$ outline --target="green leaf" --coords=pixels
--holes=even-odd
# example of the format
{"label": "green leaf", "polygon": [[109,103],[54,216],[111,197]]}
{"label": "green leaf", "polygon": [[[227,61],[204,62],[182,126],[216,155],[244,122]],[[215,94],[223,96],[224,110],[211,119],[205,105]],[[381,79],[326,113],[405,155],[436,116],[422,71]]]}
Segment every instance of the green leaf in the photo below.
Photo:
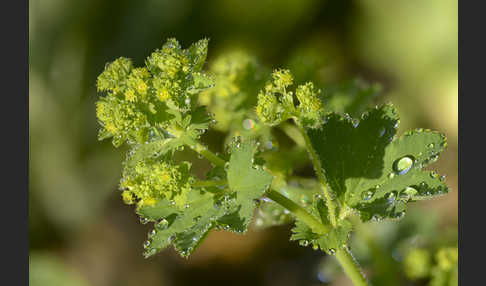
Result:
{"label": "green leaf", "polygon": [[224,208],[214,207],[218,203],[213,196],[209,193],[202,191],[201,192],[193,190],[187,196],[187,203],[183,211],[178,211],[166,201],[162,201],[153,206],[140,208],[138,212],[141,216],[157,222],[154,229],[149,235],[149,239],[144,246],[146,258],[151,256],[172,244],[177,251],[184,257],[189,256],[201,242],[209,231],[216,225],[216,220],[224,214]]}
{"label": "green leaf", "polygon": [[[306,246],[312,245],[314,250],[320,249],[329,254],[334,254],[336,250],[346,245],[352,229],[352,226],[350,222],[344,219],[339,221],[337,226],[328,233],[321,235],[313,232],[311,228],[301,221],[297,219],[294,227],[292,230],[293,233],[290,240],[299,241],[299,245]],[[330,225],[328,218],[327,208],[323,199],[318,198],[314,200],[312,205],[306,208],[306,209],[320,221],[326,225]]]}
{"label": "green leaf", "polygon": [[438,155],[446,145],[445,136],[437,132],[420,129],[408,132],[398,139],[394,137],[399,122],[396,110],[392,105],[388,104],[366,111],[360,120],[334,113],[328,114],[325,119],[326,123],[319,129],[311,129],[307,130],[312,145],[319,157],[329,185],[336,194],[339,202],[347,205],[359,211],[363,220],[402,217],[406,208],[406,203],[410,201],[425,199],[433,196],[447,193],[448,189],[441,178],[435,172],[427,171],[421,171],[423,167],[437,159]]}
{"label": "green leaf", "polygon": [[221,223],[228,224],[231,230],[238,232],[242,232],[246,231],[247,227],[253,216],[256,200],[260,199],[271,184],[272,180],[272,175],[262,169],[253,167],[253,157],[256,150],[256,146],[255,142],[246,140],[235,142],[231,148],[231,156],[229,162],[227,174],[228,186],[235,196],[235,207],[232,213],[228,214],[220,220]]}
{"label": "green leaf", "polygon": [[148,158],[156,158],[158,157],[174,151],[178,148],[183,145],[183,141],[177,138],[165,138],[159,137],[159,138],[145,144],[136,145],[128,152],[127,157],[124,163],[126,169],[133,169],[139,161]]}

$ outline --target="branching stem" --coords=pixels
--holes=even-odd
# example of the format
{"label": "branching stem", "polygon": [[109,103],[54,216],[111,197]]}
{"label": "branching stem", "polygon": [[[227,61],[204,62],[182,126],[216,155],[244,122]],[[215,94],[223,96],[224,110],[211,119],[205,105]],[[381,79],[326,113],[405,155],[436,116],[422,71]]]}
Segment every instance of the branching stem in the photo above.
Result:
{"label": "branching stem", "polygon": [[193,143],[189,145],[189,147],[204,157],[208,160],[214,165],[217,166],[224,167],[226,161],[215,154],[209,150],[208,149],[208,148],[197,142],[193,142]]}
{"label": "branching stem", "polygon": [[[292,213],[303,222],[309,226],[313,231],[321,235],[328,233],[332,227],[325,225],[296,203],[278,192],[274,190],[268,190],[265,195]],[[326,180],[322,171],[320,161],[311,144],[310,139],[302,126],[296,121],[298,127],[301,132],[305,142],[306,147],[310,155],[315,170],[323,189],[330,215],[330,219],[333,226],[337,226],[335,211],[335,206],[328,188]],[[359,267],[357,263],[347,247],[336,250],[336,257],[338,261],[355,286],[368,286],[369,284]],[[224,167],[226,161],[209,150],[198,142],[195,142],[189,147],[200,154],[210,161],[214,165]],[[227,180],[218,180],[216,181],[196,181],[193,185],[197,187],[219,186],[227,184]]]}
{"label": "branching stem", "polygon": [[291,212],[298,218],[303,222],[309,226],[313,231],[319,234],[323,235],[329,232],[330,228],[323,224],[299,205],[294,202],[278,192],[274,190],[270,190],[266,192],[266,196]]}

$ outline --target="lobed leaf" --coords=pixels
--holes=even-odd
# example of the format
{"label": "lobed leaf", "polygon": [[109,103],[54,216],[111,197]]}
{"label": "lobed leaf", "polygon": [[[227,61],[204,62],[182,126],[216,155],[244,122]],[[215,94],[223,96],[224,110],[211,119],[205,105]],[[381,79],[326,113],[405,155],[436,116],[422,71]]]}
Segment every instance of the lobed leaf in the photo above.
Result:
{"label": "lobed leaf", "polygon": [[312,145],[319,157],[328,182],[332,189],[336,193],[339,203],[347,205],[359,211],[363,220],[399,217],[403,215],[408,201],[419,200],[446,193],[448,189],[441,178],[434,172],[422,171],[423,167],[437,159],[438,155],[446,145],[445,137],[441,133],[420,129],[408,132],[399,139],[394,138],[399,121],[395,108],[390,103],[370,110],[363,114],[361,120],[354,119],[334,113],[330,113],[324,118],[325,123],[321,128],[307,130]]}
{"label": "lobed leaf", "polygon": [[245,232],[253,216],[256,200],[260,199],[264,194],[266,190],[270,187],[272,180],[272,175],[264,170],[253,167],[253,157],[257,147],[254,141],[245,140],[241,142],[235,142],[232,147],[231,154],[227,171],[227,177],[229,189],[234,193],[235,197],[234,199],[236,207],[234,208],[232,213],[222,218],[220,221],[229,225],[230,229],[237,232]]}

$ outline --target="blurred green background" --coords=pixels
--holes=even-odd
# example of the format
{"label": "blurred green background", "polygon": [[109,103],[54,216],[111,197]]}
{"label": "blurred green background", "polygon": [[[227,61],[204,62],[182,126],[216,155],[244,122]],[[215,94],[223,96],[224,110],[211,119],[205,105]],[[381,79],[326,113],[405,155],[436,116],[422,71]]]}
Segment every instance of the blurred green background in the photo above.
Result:
{"label": "blurred green background", "polygon": [[457,247],[457,145],[458,139],[457,0],[404,1],[366,0],[361,1],[273,0],[221,0],[207,1],[185,0],[145,0],[139,1],[113,0],[29,0],[29,31],[30,223],[30,285],[81,285],[86,286],[165,285],[351,285],[331,257],[288,241],[290,226],[284,226],[261,230],[252,229],[244,236],[214,230],[189,260],[181,258],[171,249],[147,260],[141,256],[148,226],[140,224],[131,206],[124,205],[117,190],[124,152],[113,148],[109,141],[97,142],[98,125],[95,114],[96,78],[107,62],[121,56],[132,58],[137,66],[169,37],[176,37],[184,47],[204,37],[210,38],[208,62],[224,51],[236,47],[254,54],[269,68],[302,66],[309,57],[318,68],[317,76],[321,82],[332,83],[358,76],[371,82],[380,82],[384,88],[383,101],[392,101],[400,110],[401,122],[399,133],[417,127],[439,130],[448,136],[448,147],[433,168],[446,176],[451,193],[439,199],[414,204],[404,219],[388,223],[358,225],[353,238],[352,248],[365,271],[376,285],[456,285],[450,271],[438,278],[430,279],[453,260],[444,249]]}

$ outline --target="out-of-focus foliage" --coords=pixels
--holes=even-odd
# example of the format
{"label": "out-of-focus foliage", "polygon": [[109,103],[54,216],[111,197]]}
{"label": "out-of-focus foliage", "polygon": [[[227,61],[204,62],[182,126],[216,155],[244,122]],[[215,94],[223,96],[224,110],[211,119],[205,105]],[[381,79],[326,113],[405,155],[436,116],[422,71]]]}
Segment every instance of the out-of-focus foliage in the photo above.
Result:
{"label": "out-of-focus foliage", "polygon": [[42,286],[46,285],[59,286],[67,285],[72,286],[87,286],[92,285],[84,279],[71,267],[63,263],[62,259],[52,254],[39,252],[30,253],[29,262],[29,285],[36,286]]}
{"label": "out-of-focus foliage", "polygon": [[[441,200],[417,203],[430,210],[419,219],[424,224],[413,231],[422,237],[434,232],[426,224],[455,230],[457,222],[457,1],[413,1],[392,3],[383,0],[361,1],[154,1],[89,1],[29,0],[29,114],[30,160],[29,172],[30,228],[30,245],[32,252],[42,250],[56,256],[61,263],[73,262],[78,273],[96,285],[192,285],[196,283],[218,285],[314,285],[320,281],[344,286],[339,268],[313,273],[321,260],[317,253],[288,243],[286,227],[274,227],[266,231],[248,232],[244,239],[224,232],[216,232],[210,235],[191,261],[180,260],[170,251],[152,260],[145,261],[139,253],[147,230],[123,205],[117,191],[123,153],[113,149],[109,142],[100,144],[96,139],[97,125],[95,118],[96,87],[94,83],[106,63],[115,60],[117,55],[125,55],[140,67],[148,53],[161,46],[161,39],[177,37],[184,46],[204,37],[210,38],[209,67],[227,51],[236,49],[258,59],[270,71],[279,66],[293,70],[296,85],[312,80],[324,97],[331,96],[331,86],[349,82],[349,76],[358,76],[370,84],[381,83],[383,98],[373,97],[371,104],[390,98],[401,112],[400,130],[412,129],[420,126],[440,131],[448,135],[448,147],[434,168],[448,175],[447,182],[453,192]],[[295,176],[311,176],[305,151],[292,143],[301,140],[288,125],[271,133],[248,114],[248,120],[234,123],[236,132],[245,132],[245,126],[263,131],[260,149],[268,150],[262,154],[272,172],[291,182],[284,185],[281,178],[272,182],[289,190],[303,185]],[[358,259],[374,277],[385,277],[388,285],[405,284],[389,278],[403,273],[401,264],[392,258],[399,270],[390,270],[389,256],[399,243],[398,237],[408,237],[404,232],[395,233],[393,226],[382,226],[383,231],[376,230],[375,245],[387,249],[372,268],[356,245],[351,246]],[[223,153],[223,139],[234,135],[222,129],[202,136],[209,146]],[[197,175],[204,176],[208,166],[197,159],[191,166]],[[285,166],[274,150],[284,150],[296,166]],[[432,209],[442,218],[433,222],[429,220]],[[453,235],[445,246],[454,247],[458,237]],[[431,252],[433,262],[436,248],[420,244]],[[424,285],[419,281],[407,281],[408,285]],[[262,76],[262,84],[269,79],[269,72]],[[190,150],[179,153],[183,159]],[[302,205],[311,200],[303,196]],[[295,173],[289,173],[290,167],[295,168]],[[327,264],[333,260],[323,258]]]}

